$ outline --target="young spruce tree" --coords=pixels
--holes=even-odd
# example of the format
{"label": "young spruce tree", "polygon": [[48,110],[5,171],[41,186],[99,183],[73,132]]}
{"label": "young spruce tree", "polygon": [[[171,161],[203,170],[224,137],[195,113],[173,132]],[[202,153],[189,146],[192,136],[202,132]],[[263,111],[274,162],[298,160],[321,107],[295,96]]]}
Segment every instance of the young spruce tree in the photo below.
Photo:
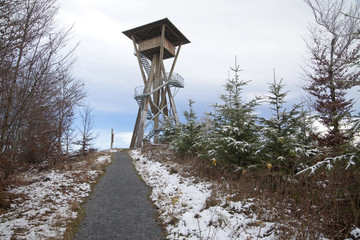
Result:
{"label": "young spruce tree", "polygon": [[274,82],[270,84],[269,91],[270,95],[267,97],[268,101],[271,106],[272,116],[268,119],[262,118],[260,120],[264,127],[262,131],[263,140],[262,138],[263,145],[261,151],[264,161],[269,162],[275,167],[288,172],[294,170],[299,154],[303,153],[308,140],[307,139],[306,123],[307,116],[306,112],[301,110],[301,104],[295,104],[289,112],[284,106],[286,102],[285,98],[289,91],[283,91],[285,84],[282,83],[282,79],[277,83],[274,70]]}
{"label": "young spruce tree", "polygon": [[189,102],[189,111],[185,111],[184,114],[186,121],[186,123],[179,125],[178,129],[174,135],[173,134],[173,139],[172,143],[177,153],[179,153],[182,157],[186,155],[192,155],[196,153],[198,144],[200,140],[200,133],[202,128],[202,124],[197,121],[197,117],[195,113],[193,108],[194,100],[190,99]]}
{"label": "young spruce tree", "polygon": [[257,123],[257,117],[254,112],[260,98],[256,97],[254,99],[247,102],[241,96],[243,89],[243,87],[247,85],[248,81],[240,80],[239,75],[240,69],[235,61],[235,67],[230,69],[233,73],[233,77],[228,79],[225,85],[226,94],[219,96],[223,103],[214,105],[214,113],[210,113],[212,120],[212,128],[210,136],[211,139],[207,141],[209,143],[208,148],[208,154],[225,163],[229,163],[238,165],[244,167],[255,163],[256,161],[254,157],[258,148],[259,130],[259,126]]}

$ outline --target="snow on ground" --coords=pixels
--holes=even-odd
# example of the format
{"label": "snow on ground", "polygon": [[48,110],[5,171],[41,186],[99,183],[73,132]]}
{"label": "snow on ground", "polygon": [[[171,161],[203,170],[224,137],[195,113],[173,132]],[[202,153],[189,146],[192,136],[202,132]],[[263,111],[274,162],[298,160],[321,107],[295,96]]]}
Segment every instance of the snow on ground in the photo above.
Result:
{"label": "snow on ground", "polygon": [[[14,237],[17,239],[61,239],[66,229],[66,224],[77,217],[77,212],[79,208],[79,204],[88,196],[91,190],[91,184],[95,183],[97,178],[101,171],[99,167],[98,170],[91,170],[91,166],[84,162],[78,162],[74,167],[75,170],[55,170],[33,174],[24,174],[16,178],[26,183],[19,186],[13,187],[9,190],[10,193],[15,194],[16,198],[11,205],[10,209],[7,213],[0,215],[0,239],[11,239]],[[99,156],[94,164],[105,164],[111,161],[111,155]]]}
{"label": "snow on ground", "polygon": [[[251,210],[255,203],[254,199],[238,202],[230,201],[230,196],[224,196],[218,200],[219,204],[208,204],[207,201],[212,198],[213,187],[211,183],[200,181],[194,178],[185,178],[170,170],[176,163],[163,165],[159,162],[148,159],[141,155],[140,151],[132,151],[131,155],[134,160],[134,164],[143,179],[152,189],[151,198],[159,209],[160,217],[163,221],[169,234],[168,239],[238,239],[242,240],[261,239],[276,239],[276,223],[263,221]],[[8,191],[18,196],[7,213],[0,215],[0,239],[58,239],[62,239],[67,223],[77,217],[77,212],[79,205],[89,194],[91,190],[91,184],[95,182],[101,171],[100,168],[93,168],[83,161],[74,165],[73,170],[54,170],[37,174],[25,174],[18,177],[19,181],[27,183],[14,186]],[[97,157],[97,164],[107,164],[110,160],[110,155]],[[350,234],[356,239],[360,239],[360,229],[354,227]]]}
{"label": "snow on ground", "polygon": [[351,230],[350,235],[354,237],[356,239],[360,239],[360,228],[358,228],[354,227],[352,231]]}
{"label": "snow on ground", "polygon": [[134,165],[148,186],[152,188],[151,198],[159,209],[160,217],[164,222],[167,230],[169,234],[167,239],[242,239],[246,240],[255,239],[276,239],[275,234],[275,223],[261,221],[251,210],[253,204],[253,198],[242,202],[235,202],[229,200],[231,196],[224,196],[220,199],[216,199],[221,203],[207,207],[207,200],[211,197],[212,187],[211,183],[201,182],[194,178],[185,178],[176,173],[171,172],[171,164],[163,165],[159,162],[148,159],[140,154],[140,150],[134,150],[129,154],[134,160]]}

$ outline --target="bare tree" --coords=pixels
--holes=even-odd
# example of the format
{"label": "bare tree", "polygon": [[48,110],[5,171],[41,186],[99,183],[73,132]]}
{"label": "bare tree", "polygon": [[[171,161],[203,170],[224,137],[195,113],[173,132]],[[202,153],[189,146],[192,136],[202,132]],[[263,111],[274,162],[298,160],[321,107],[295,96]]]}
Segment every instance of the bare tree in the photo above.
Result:
{"label": "bare tree", "polygon": [[54,28],[55,19],[58,9],[57,0],[0,0],[0,116],[0,160],[7,161],[7,166],[11,171],[13,163],[26,162],[33,163],[54,158],[63,152],[64,136],[67,128],[73,123],[74,109],[85,96],[82,84],[74,80],[71,76],[71,67],[75,60],[73,53],[76,47],[69,49],[69,41],[71,37],[71,28],[67,30],[58,30]]}
{"label": "bare tree", "polygon": [[83,89],[84,84],[76,81],[71,77],[68,69],[63,69],[60,73],[55,96],[55,109],[57,117],[56,118],[56,130],[57,140],[59,151],[65,150],[66,153],[68,153],[69,146],[69,134],[72,127],[73,122],[74,118],[74,109],[81,101],[85,97],[85,93]]}
{"label": "bare tree", "polygon": [[[318,141],[321,145],[331,147],[334,151],[339,151],[342,145],[349,141],[349,136],[341,128],[342,123],[349,117],[353,109],[354,99],[348,99],[346,95],[349,89],[359,84],[360,70],[356,65],[360,60],[360,46],[359,42],[360,32],[360,15],[359,4],[354,0],[305,0],[312,10],[317,24],[309,27],[310,35],[306,42],[309,55],[309,59],[307,63],[308,68],[304,70],[306,79],[308,83],[304,89],[312,96],[312,107],[318,112],[320,121],[329,129],[324,137],[317,137]],[[353,17],[347,17],[342,13],[347,13]]]}
{"label": "bare tree", "polygon": [[93,120],[91,115],[92,109],[91,109],[87,106],[85,106],[80,114],[81,118],[81,125],[78,129],[80,133],[80,137],[76,144],[80,146],[80,150],[79,150],[81,155],[86,155],[91,149],[93,142],[96,138],[92,131],[93,129]]}

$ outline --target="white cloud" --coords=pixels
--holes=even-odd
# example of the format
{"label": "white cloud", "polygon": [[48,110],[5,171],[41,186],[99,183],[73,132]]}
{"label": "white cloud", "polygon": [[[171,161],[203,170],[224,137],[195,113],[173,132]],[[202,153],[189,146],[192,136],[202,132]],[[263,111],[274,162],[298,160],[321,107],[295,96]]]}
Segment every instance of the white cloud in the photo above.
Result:
{"label": "white cloud", "polygon": [[117,148],[128,148],[130,146],[130,142],[132,137],[132,132],[119,132],[114,134],[114,147]]}
{"label": "white cloud", "polygon": [[[61,4],[60,15],[60,22],[68,26],[75,23],[74,31],[75,35],[74,42],[81,42],[76,52],[79,59],[74,68],[75,77],[85,82],[88,91],[90,104],[98,111],[121,112],[135,115],[138,107],[133,99],[133,88],[143,84],[137,61],[133,54],[133,43],[121,32],[147,23],[168,17],[191,42],[182,47],[175,71],[185,78],[185,88],[180,90],[175,99],[179,114],[188,108],[187,99],[192,97],[200,107],[207,106],[216,102],[223,91],[223,85],[228,76],[229,67],[234,65],[234,56],[237,55],[238,62],[244,71],[239,74],[243,80],[252,80],[244,91],[249,91],[248,95],[259,95],[268,91],[267,83],[272,81],[272,69],[276,67],[278,79],[283,78],[286,85],[296,96],[300,95],[299,79],[301,72],[299,65],[306,48],[301,37],[307,34],[306,26],[312,19],[311,12],[303,1],[275,0],[228,0],[224,1],[212,0],[187,0],[177,1],[156,0],[152,1],[138,0],[129,1],[121,0],[76,0],[59,0]],[[165,60],[165,65],[168,70],[172,60]],[[111,127],[97,123],[97,127],[106,129]],[[107,142],[104,146],[110,146],[109,139]]]}
{"label": "white cloud", "polygon": [[[111,141],[111,129],[94,129],[93,131],[94,133],[97,137],[94,143],[94,147],[95,147],[100,150],[110,149]],[[129,148],[132,135],[132,132],[114,132],[114,139],[113,148]]]}

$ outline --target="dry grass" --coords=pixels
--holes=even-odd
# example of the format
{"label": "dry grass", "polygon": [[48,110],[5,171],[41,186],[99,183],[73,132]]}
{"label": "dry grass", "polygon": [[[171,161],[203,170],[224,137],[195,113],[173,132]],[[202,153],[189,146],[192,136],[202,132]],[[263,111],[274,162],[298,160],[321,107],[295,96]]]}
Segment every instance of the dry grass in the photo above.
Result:
{"label": "dry grass", "polygon": [[72,220],[69,224],[68,222],[66,229],[62,238],[64,240],[69,240],[73,239],[78,230],[80,226],[81,221],[86,213],[86,212],[83,207],[83,204],[81,204],[77,212],[77,218]]}
{"label": "dry grass", "polygon": [[[45,177],[41,175],[42,171],[49,172],[47,171],[71,172],[66,176],[70,176],[75,184],[89,183],[93,187],[105,172],[105,167],[109,164],[104,162],[100,162],[96,159],[104,155],[109,155],[109,153],[103,152],[89,154],[87,157],[73,158],[65,158],[60,161],[54,162],[45,168],[34,168],[29,171],[10,176],[5,179],[0,180],[0,214],[6,213],[11,210],[10,207],[11,203],[15,203],[19,204],[26,200],[26,195],[22,196],[18,194],[9,193],[7,190],[18,186],[25,186],[31,184],[32,182],[47,181]],[[65,235],[54,238],[57,239],[72,239],[85,213],[83,205],[86,199],[75,199],[69,203],[72,211],[77,212],[77,219],[67,218],[69,219],[61,218],[55,218],[54,222],[51,223],[52,226],[66,227]],[[62,191],[75,191],[70,188],[65,186],[59,190]],[[15,237],[17,233],[21,234],[22,229],[15,230],[14,236]],[[37,215],[32,218],[38,218],[41,222],[41,216]],[[36,177],[39,172],[40,174],[38,174],[43,177]],[[26,177],[27,175],[32,176],[31,178]],[[88,173],[92,170],[91,174]]]}
{"label": "dry grass", "polygon": [[206,203],[206,208],[219,204],[219,196],[232,196],[227,200],[236,201],[242,201],[250,198],[254,200],[256,208],[243,210],[258,215],[264,221],[270,221],[279,223],[275,231],[281,239],[288,239],[294,236],[298,239],[319,239],[321,235],[331,239],[339,239],[350,238],[349,234],[353,226],[359,227],[360,223],[360,170],[354,168],[350,169],[338,168],[330,172],[322,171],[310,176],[302,175],[290,177],[280,172],[269,170],[266,166],[262,168],[246,169],[246,171],[235,171],[236,166],[215,166],[209,161],[193,157],[179,158],[165,146],[150,146],[143,149],[143,153],[150,158],[161,162],[165,165],[169,165],[168,161],[177,163],[175,168],[172,164],[171,172],[180,174],[186,177],[194,176],[201,181],[213,182],[212,194]]}
{"label": "dry grass", "polygon": [[[105,173],[105,169],[109,164],[102,164],[97,161],[98,158],[108,153],[100,152],[99,153],[95,153],[87,155],[86,157],[81,159],[81,161],[77,163],[77,170],[86,172],[90,170],[95,170],[100,173],[95,181],[90,181],[89,176],[87,175],[80,174],[78,178],[82,178],[82,181],[85,181],[91,184],[92,188]],[[81,203],[77,201],[73,201],[71,204],[71,209],[77,212],[77,218],[72,220],[67,224],[66,229],[64,233],[63,240],[70,240],[74,237],[80,226],[81,221],[86,213],[85,209],[83,207],[87,199]]]}

